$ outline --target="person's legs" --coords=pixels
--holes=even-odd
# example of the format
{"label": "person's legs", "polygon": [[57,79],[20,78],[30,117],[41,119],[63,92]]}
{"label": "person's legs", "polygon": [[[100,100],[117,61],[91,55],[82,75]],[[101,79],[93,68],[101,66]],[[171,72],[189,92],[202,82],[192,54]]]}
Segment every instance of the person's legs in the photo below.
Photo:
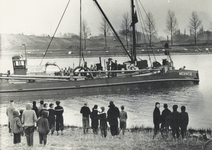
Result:
{"label": "person's legs", "polygon": [[180,135],[179,132],[179,127],[177,127],[176,130],[177,139],[178,139]]}
{"label": "person's legs", "polygon": [[176,128],[172,128],[172,135],[175,140],[176,136],[175,138],[176,131]]}
{"label": "person's legs", "polygon": [[64,126],[63,121],[63,115],[60,119],[60,125],[61,135],[63,135]]}
{"label": "person's legs", "polygon": [[113,136],[117,135],[116,134],[116,126],[112,125],[110,127],[112,137]]}
{"label": "person's legs", "polygon": [[30,145],[28,146],[33,146],[33,136],[34,130],[34,126],[29,127],[30,129],[29,139],[29,143]]}
{"label": "person's legs", "polygon": [[123,136],[124,135],[126,128],[126,121],[121,121],[120,123],[120,127],[122,131]]}
{"label": "person's legs", "polygon": [[115,135],[119,135],[119,131],[118,124],[116,124],[115,127]]}
{"label": "person's legs", "polygon": [[25,127],[25,134],[27,142],[27,145],[30,146],[30,141],[29,134],[30,136],[30,131],[29,127]]}
{"label": "person's legs", "polygon": [[107,135],[107,128],[102,129],[104,130],[104,137],[108,136]]}
{"label": "person's legs", "polygon": [[89,118],[87,116],[85,119],[86,132],[87,133],[88,133],[89,125]]}
{"label": "person's legs", "polygon": [[16,139],[16,143],[21,143],[21,133],[17,133],[13,135],[17,137],[16,138],[14,137]]}
{"label": "person's legs", "polygon": [[45,146],[47,142],[47,134],[43,134],[43,138],[44,144]]}
{"label": "person's legs", "polygon": [[82,119],[83,131],[84,135],[86,132],[86,120],[84,116]]}
{"label": "person's legs", "polygon": [[186,135],[187,128],[186,127],[182,127],[181,130],[182,139],[184,139]]}
{"label": "person's legs", "polygon": [[41,145],[43,140],[42,133],[39,132],[39,142]]}
{"label": "person's legs", "polygon": [[16,144],[17,142],[17,134],[15,133],[13,133],[13,143]]}
{"label": "person's legs", "polygon": [[153,140],[155,138],[158,133],[159,129],[159,124],[154,124],[154,131]]}
{"label": "person's legs", "polygon": [[8,122],[8,125],[9,133],[13,132],[11,131],[10,122]]}

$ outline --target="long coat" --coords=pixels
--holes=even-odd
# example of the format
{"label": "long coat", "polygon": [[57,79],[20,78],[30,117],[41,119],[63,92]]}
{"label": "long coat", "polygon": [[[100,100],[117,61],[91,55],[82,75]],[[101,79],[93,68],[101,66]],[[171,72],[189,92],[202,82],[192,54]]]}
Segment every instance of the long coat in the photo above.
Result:
{"label": "long coat", "polygon": [[11,128],[13,133],[19,133],[23,131],[23,126],[22,128],[21,120],[20,120],[18,111],[14,111],[13,114],[13,118],[11,122]]}
{"label": "long coat", "polygon": [[153,123],[156,124],[160,124],[161,122],[161,117],[159,108],[155,107],[154,111],[153,112]]}
{"label": "long coat", "polygon": [[111,105],[107,113],[108,117],[109,118],[107,118],[110,125],[110,126],[117,125],[118,125],[118,118],[120,117],[120,113],[118,108],[114,105]]}
{"label": "long coat", "polygon": [[10,127],[11,129],[11,124],[13,117],[13,112],[15,109],[11,104],[6,110],[6,114],[8,117],[8,126],[10,123]]}

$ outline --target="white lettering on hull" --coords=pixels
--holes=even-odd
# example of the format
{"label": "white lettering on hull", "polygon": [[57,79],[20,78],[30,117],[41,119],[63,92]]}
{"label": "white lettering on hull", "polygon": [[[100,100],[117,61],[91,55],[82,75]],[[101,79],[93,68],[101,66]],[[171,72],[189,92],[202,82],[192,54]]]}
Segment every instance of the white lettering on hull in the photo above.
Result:
{"label": "white lettering on hull", "polygon": [[192,73],[193,72],[179,72],[179,75],[184,76],[193,76]]}

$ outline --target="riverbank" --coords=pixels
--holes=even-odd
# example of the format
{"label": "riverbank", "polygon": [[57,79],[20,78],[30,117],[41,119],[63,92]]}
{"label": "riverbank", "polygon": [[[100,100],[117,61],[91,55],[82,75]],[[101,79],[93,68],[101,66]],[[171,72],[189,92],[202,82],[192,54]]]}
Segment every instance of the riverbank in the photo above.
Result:
{"label": "riverbank", "polygon": [[[189,135],[186,140],[178,140],[176,141],[171,138],[171,134],[166,140],[160,134],[154,139],[152,139],[153,135],[153,131],[152,128],[142,128],[144,127],[127,129],[125,135],[111,136],[109,129],[108,134],[106,138],[101,137],[100,132],[98,135],[94,135],[90,129],[88,134],[83,134],[82,128],[78,127],[74,127],[66,126],[64,131],[64,135],[57,136],[55,132],[54,135],[48,135],[47,142],[45,149],[50,150],[64,149],[79,150],[86,150],[101,149],[105,150],[116,149],[122,149],[126,150],[139,149],[151,150],[155,149],[160,150],[177,150],[181,149],[188,150],[201,150],[206,142],[203,137],[200,133],[204,130],[189,130]],[[26,137],[24,136],[21,137],[21,143],[14,145],[13,142],[13,137],[8,132],[8,128],[5,124],[4,126],[0,125],[1,141],[1,150],[12,150],[17,149],[17,150],[21,149],[23,150],[28,149],[26,142]],[[34,146],[30,150],[40,150],[45,147],[39,144],[39,138],[38,133],[36,130],[34,133]],[[210,132],[210,138],[211,136],[211,130],[205,130],[206,131]]]}

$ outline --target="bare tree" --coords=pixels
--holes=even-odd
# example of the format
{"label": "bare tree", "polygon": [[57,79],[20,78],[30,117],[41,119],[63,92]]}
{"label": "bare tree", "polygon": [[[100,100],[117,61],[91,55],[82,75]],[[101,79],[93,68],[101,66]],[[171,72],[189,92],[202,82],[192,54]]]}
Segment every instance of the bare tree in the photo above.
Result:
{"label": "bare tree", "polygon": [[123,14],[123,18],[121,26],[121,32],[120,32],[124,37],[125,35],[126,44],[128,49],[128,38],[130,31],[131,20],[130,19],[128,11],[127,13]]}
{"label": "bare tree", "polygon": [[104,36],[105,42],[105,48],[107,48],[107,36],[109,35],[110,31],[110,27],[106,21],[105,18],[102,17],[102,22],[100,24],[100,29],[99,27],[100,32],[102,32]]}
{"label": "bare tree", "polygon": [[171,45],[173,45],[173,35],[176,31],[178,26],[177,18],[175,17],[175,13],[173,11],[169,10],[168,9],[168,13],[166,23],[166,27],[167,31],[170,35],[171,39]]}
{"label": "bare tree", "polygon": [[86,49],[86,48],[87,44],[86,46],[87,42],[87,39],[90,34],[90,28],[89,28],[86,20],[83,20],[82,25],[82,36],[84,43],[84,49]]}
{"label": "bare tree", "polygon": [[147,17],[146,15],[145,26],[145,32],[148,34],[149,38],[149,43],[151,47],[152,44],[152,37],[156,34],[155,25],[155,21],[151,12],[148,12]]}
{"label": "bare tree", "polygon": [[197,33],[198,29],[200,26],[202,22],[199,18],[197,14],[197,12],[193,11],[191,15],[190,22],[189,21],[189,26],[191,30],[191,31],[194,35],[195,44],[196,46],[197,38]]}

